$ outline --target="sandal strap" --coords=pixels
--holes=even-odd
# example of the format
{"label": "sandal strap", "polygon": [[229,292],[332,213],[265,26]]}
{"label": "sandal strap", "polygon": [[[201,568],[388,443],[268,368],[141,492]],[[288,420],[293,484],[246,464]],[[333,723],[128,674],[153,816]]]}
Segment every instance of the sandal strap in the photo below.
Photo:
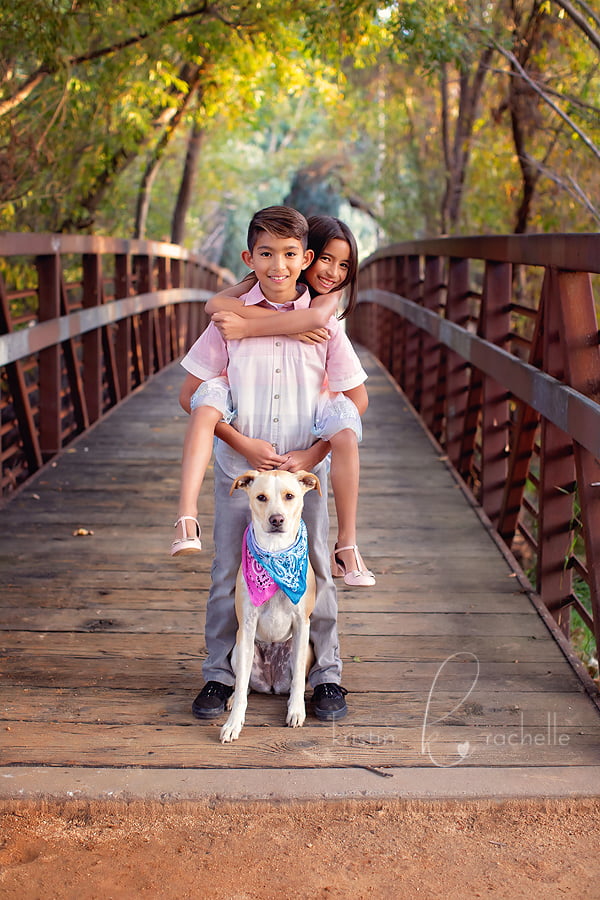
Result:
{"label": "sandal strap", "polygon": [[184,536],[181,540],[188,540],[188,535],[187,528],[184,521],[189,520],[194,522],[196,527],[196,538],[199,538],[201,534],[201,529],[198,520],[194,516],[183,515],[178,518],[174,524],[174,527],[177,527],[180,523],[184,523],[182,530]]}
{"label": "sandal strap", "polygon": [[346,572],[347,575],[355,576],[358,575],[366,575],[373,576],[373,573],[365,567],[364,569],[360,569],[361,561],[364,566],[364,561],[359,556],[358,549],[358,545],[347,545],[349,546],[339,547],[335,546],[334,551],[334,555],[342,551],[351,550],[354,552],[354,558],[357,568]]}

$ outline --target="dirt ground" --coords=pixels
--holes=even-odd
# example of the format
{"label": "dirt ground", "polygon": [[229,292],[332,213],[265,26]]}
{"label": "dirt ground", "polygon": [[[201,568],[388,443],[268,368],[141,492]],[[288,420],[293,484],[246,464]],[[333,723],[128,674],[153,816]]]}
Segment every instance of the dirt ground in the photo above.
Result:
{"label": "dirt ground", "polygon": [[0,809],[0,897],[27,900],[114,898],[208,898],[218,900],[368,898],[512,898],[600,898],[600,798],[562,801],[456,802],[351,801],[286,804],[156,804],[9,804]]}

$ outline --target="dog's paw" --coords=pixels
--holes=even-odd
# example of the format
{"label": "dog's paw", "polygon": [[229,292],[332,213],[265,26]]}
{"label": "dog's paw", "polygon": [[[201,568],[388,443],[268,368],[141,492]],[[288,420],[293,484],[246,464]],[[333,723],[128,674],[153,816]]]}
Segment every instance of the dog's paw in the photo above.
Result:
{"label": "dog's paw", "polygon": [[306,716],[304,704],[302,707],[294,708],[289,708],[287,713],[286,724],[290,727],[301,727],[304,723]]}
{"label": "dog's paw", "polygon": [[222,727],[220,733],[220,739],[221,743],[227,743],[236,740],[241,732],[244,722],[243,718],[241,721],[233,720],[230,717]]}

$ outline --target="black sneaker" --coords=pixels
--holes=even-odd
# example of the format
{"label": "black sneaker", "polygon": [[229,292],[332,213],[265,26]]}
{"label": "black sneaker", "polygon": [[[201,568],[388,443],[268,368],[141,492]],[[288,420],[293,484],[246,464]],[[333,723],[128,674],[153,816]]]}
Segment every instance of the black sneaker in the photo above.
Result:
{"label": "black sneaker", "polygon": [[206,719],[215,718],[224,712],[226,702],[232,694],[234,690],[233,686],[226,685],[217,681],[208,681],[196,697],[192,705],[192,711],[195,716],[199,718]]}
{"label": "black sneaker", "polygon": [[344,698],[348,691],[340,685],[333,683],[323,683],[315,686],[312,700],[314,713],[318,719],[328,721],[337,720],[346,716],[348,709],[346,702]]}

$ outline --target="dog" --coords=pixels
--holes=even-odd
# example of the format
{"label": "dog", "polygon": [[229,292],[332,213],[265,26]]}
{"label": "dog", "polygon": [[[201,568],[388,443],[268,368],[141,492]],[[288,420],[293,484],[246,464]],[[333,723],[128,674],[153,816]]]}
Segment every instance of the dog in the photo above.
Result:
{"label": "dog", "polygon": [[[275,469],[264,472],[248,471],[234,480],[230,493],[242,488],[248,495],[252,520],[244,538],[243,557],[236,581],[235,605],[238,628],[231,664],[236,675],[235,690],[228,703],[229,715],[219,734],[222,744],[238,739],[244,723],[249,689],[279,693],[289,692],[286,723],[290,727],[302,727],[306,716],[304,697],[306,678],[312,656],[309,643],[309,622],[316,600],[316,579],[309,561],[305,526],[301,519],[305,493],[313,489],[322,494],[318,476],[304,471],[293,473]],[[279,569],[283,556],[288,567],[282,576]],[[270,578],[272,558],[278,580]],[[294,578],[305,569],[306,577]],[[282,578],[288,594],[281,586]],[[260,563],[269,569],[268,574]]]}

